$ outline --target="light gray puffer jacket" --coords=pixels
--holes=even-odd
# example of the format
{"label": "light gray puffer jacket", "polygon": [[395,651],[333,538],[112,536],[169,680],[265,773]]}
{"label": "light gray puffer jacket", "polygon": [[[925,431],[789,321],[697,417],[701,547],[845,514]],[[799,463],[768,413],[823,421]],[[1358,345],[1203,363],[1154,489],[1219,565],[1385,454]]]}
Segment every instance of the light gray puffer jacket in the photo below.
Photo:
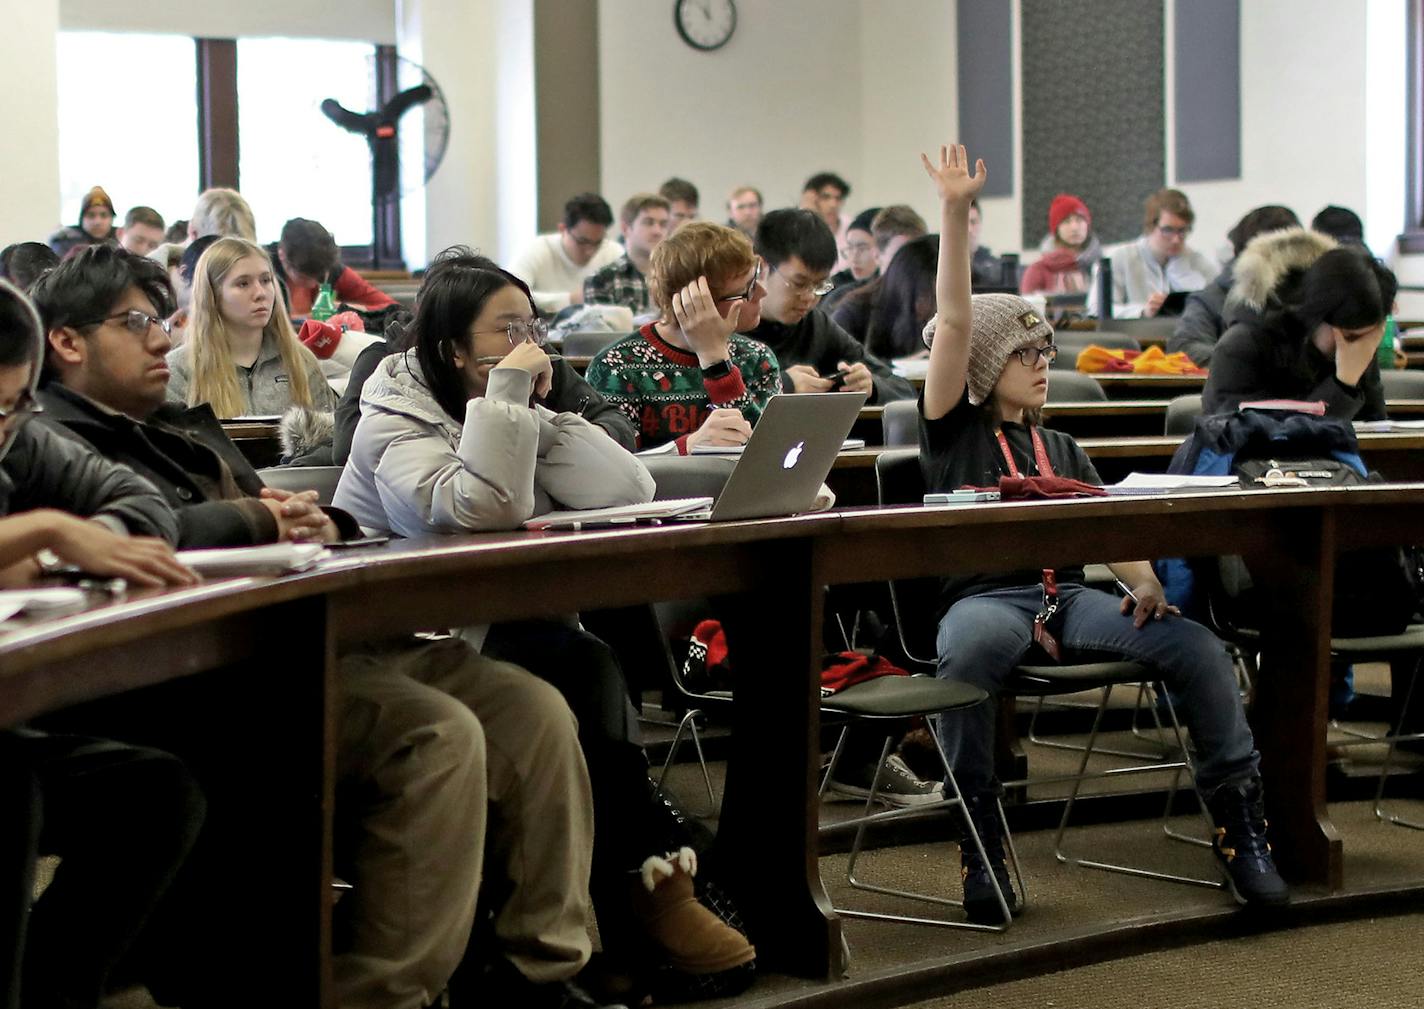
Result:
{"label": "light gray puffer jacket", "polygon": [[598,427],[571,413],[555,413],[539,405],[530,406],[532,377],[520,369],[496,368],[490,372],[487,394],[468,400],[463,425],[444,412],[425,382],[414,354],[386,357],[362,389],[361,414],[333,504],[350,512],[364,528],[410,535],[515,529],[530,517],[560,508],[585,509],[651,501],[656,487],[645,466]]}

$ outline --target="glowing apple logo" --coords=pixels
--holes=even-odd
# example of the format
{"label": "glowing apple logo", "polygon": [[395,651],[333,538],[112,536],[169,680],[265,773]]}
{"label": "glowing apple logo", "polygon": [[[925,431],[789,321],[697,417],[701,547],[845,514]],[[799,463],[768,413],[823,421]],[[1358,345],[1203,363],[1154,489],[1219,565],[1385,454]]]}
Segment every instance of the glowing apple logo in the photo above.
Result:
{"label": "glowing apple logo", "polygon": [[790,449],[783,460],[783,469],[790,470],[795,467],[804,448],[804,441],[799,442]]}

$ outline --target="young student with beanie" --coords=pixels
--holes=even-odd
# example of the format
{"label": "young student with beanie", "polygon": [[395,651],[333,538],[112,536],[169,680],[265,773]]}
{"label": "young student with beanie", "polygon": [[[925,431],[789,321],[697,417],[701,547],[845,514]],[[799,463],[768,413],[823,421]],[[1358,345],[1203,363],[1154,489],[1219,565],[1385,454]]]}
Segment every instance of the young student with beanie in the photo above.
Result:
{"label": "young student with beanie", "polygon": [[[1048,593],[1056,593],[1057,610],[1051,632],[1066,651],[1104,650],[1149,664],[1166,683],[1196,746],[1196,782],[1218,826],[1215,847],[1241,900],[1274,906],[1289,899],[1267,845],[1258,762],[1228,652],[1207,628],[1182,618],[1167,603],[1150,563],[1139,561],[1111,565],[1133,595],[1121,599],[1083,585],[1081,567],[1059,569],[1051,581],[1039,570],[945,578],[938,638],[939,677],[977,685],[995,697],[1011,671],[1035,649],[1035,625]],[[964,147],[942,147],[937,164],[921,156],[940,198],[942,215],[936,315],[925,336],[932,349],[921,405],[920,454],[927,492],[995,484],[1004,475],[1060,476],[1100,484],[1092,463],[1070,436],[1035,423],[1048,394],[1049,365],[1055,354],[1052,329],[1022,297],[995,294],[971,296],[967,227],[968,205],[987,180],[982,160],[972,175]],[[973,922],[1001,923],[998,890],[1016,907],[1004,858],[993,770],[994,705],[944,714],[938,730],[990,862],[984,865],[970,844],[961,844],[965,909]]]}
{"label": "young student with beanie", "polygon": [[1023,294],[1047,293],[1053,294],[1082,292],[1086,290],[1094,269],[1102,254],[1101,245],[1091,228],[1092,218],[1089,208],[1079,197],[1068,193],[1058,193],[1051,202],[1048,214],[1048,233],[1040,244],[1042,257],[1028,268],[1019,287]]}
{"label": "young student with beanie", "polygon": [[83,245],[99,243],[116,243],[117,237],[114,222],[116,212],[112,200],[102,187],[94,186],[86,193],[81,202],[80,214],[77,226],[60,228],[47,240],[51,248],[62,258],[75,248]]}
{"label": "young student with beanie", "polygon": [[638,431],[640,450],[659,449],[687,454],[698,445],[744,445],[768,400],[782,388],[777,356],[762,342],[738,334],[757,326],[768,280],[750,241],[740,231],[707,221],[692,221],[677,230],[662,242],[651,258],[651,290],[660,317],[594,355],[585,374],[589,384],[628,416]]}

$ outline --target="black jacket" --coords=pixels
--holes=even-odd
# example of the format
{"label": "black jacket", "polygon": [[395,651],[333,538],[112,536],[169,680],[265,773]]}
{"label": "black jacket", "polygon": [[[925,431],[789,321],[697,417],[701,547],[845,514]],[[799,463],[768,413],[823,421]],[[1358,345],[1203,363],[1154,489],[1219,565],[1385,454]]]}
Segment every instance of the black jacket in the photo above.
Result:
{"label": "black jacket", "polygon": [[179,541],[179,520],[156,488],[130,469],[120,466],[65,438],[43,424],[32,420],[19,431],[11,448],[0,463],[0,516],[40,508],[54,508],[88,518],[104,519],[117,530],[126,529],[130,534],[160,537],[173,544]]}
{"label": "black jacket", "polygon": [[[582,375],[565,360],[553,360],[551,392],[542,402],[552,411],[574,413],[601,427],[619,444],[631,452],[636,451],[637,434],[630,420],[585,381]],[[346,389],[335,409],[335,428],[332,450],[334,464],[344,466],[350,454],[353,436],[360,417],[360,398],[362,389],[383,358],[394,352],[387,342],[376,342],[364,349],[353,364]]]}
{"label": "black jacket", "polygon": [[1287,312],[1273,311],[1258,319],[1239,321],[1226,331],[1217,345],[1203,393],[1203,407],[1206,414],[1234,412],[1242,401],[1274,399],[1326,402],[1326,416],[1347,420],[1383,420],[1387,415],[1378,362],[1372,362],[1356,387],[1348,387],[1336,379],[1334,361],[1321,353]]}
{"label": "black jacket", "polygon": [[[57,383],[48,384],[38,395],[45,410],[41,421],[104,457],[130,467],[156,486],[178,514],[180,548],[256,545],[276,541],[278,526],[266,506],[256,500],[264,485],[261,478],[227,436],[208,404],[190,408],[178,403],[164,403],[143,422],[99,408],[95,403]],[[337,509],[326,509],[345,537],[360,536],[353,518]]]}
{"label": "black jacket", "polygon": [[840,361],[865,363],[873,375],[873,389],[868,403],[881,404],[897,400],[916,398],[916,391],[909,381],[894,374],[890,366],[880,359],[868,353],[862,345],[824,313],[810,311],[799,323],[790,326],[764,319],[755,329],[744,335],[763,342],[773,351],[780,366],[783,391],[792,392],[794,388],[786,369],[794,365],[808,365],[824,376],[834,374]]}

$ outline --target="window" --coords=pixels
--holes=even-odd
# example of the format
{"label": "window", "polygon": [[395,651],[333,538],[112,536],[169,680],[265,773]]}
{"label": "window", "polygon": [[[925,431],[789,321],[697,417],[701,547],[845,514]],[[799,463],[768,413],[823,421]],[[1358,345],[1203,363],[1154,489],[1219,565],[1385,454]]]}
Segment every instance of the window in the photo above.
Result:
{"label": "window", "polygon": [[341,246],[370,245],[373,236],[370,157],[366,139],[334,124],[318,109],[323,99],[332,98],[351,111],[362,113],[374,107],[374,46],[363,42],[277,38],[250,38],[237,41],[237,77],[240,189],[254,210],[260,243],[275,242],[286,219],[304,217],[322,222]]}
{"label": "window", "polygon": [[194,40],[188,36],[60,31],[57,36],[61,208],[64,224],[77,224],[82,197],[95,185],[102,186],[114,202],[118,225],[134,205],[152,206],[169,222],[189,217],[196,197],[199,172]]}

